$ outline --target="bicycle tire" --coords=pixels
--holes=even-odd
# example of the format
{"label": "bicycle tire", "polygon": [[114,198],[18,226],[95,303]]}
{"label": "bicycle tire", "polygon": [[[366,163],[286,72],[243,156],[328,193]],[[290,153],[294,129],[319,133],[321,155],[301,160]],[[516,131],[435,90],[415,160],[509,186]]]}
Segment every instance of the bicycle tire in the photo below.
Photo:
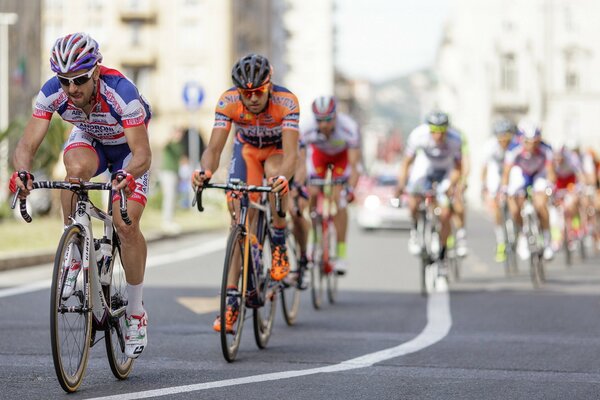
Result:
{"label": "bicycle tire", "polygon": [[426,214],[422,211],[420,217],[417,222],[417,234],[420,239],[421,237],[421,256],[420,275],[419,273],[420,281],[420,292],[422,296],[427,296],[426,278],[426,274],[427,266],[431,261],[428,252],[426,226]]}
{"label": "bicycle tire", "polygon": [[570,243],[569,226],[568,228],[566,218],[563,222],[564,227],[563,228],[563,248],[565,255],[565,262],[567,267],[571,267],[573,262],[573,252],[570,247]]}
{"label": "bicycle tire", "polygon": [[[50,312],[51,345],[54,365],[58,380],[62,388],[68,393],[76,391],[82,382],[88,360],[91,343],[92,317],[90,306],[87,302],[89,295],[89,270],[82,268],[77,278],[76,290],[65,301],[62,297],[63,285],[67,276],[65,258],[71,258],[71,252],[74,246],[78,248],[80,255],[84,255],[83,250],[86,239],[80,226],[75,224],[66,228],[60,240],[55,258],[51,289]],[[72,311],[76,309],[80,311]]]}
{"label": "bicycle tire", "polygon": [[328,239],[326,244],[328,247],[328,260],[329,266],[327,269],[327,294],[328,300],[330,304],[335,304],[337,300],[338,286],[338,275],[334,267],[333,259],[332,255],[335,251],[337,246],[337,238],[333,221],[330,221],[327,226],[327,235]]}
{"label": "bicycle tire", "polygon": [[[244,292],[242,284],[244,272],[243,260],[244,254],[245,232],[242,226],[237,225],[233,227],[229,235],[226,250],[220,296],[220,316],[221,324],[220,339],[222,352],[225,359],[229,362],[233,362],[237,355],[241,341],[243,327],[246,311],[246,295]],[[241,263],[240,272],[237,284],[239,290],[240,296],[238,300],[239,304],[238,317],[231,333],[224,329],[226,319],[227,295],[228,280],[229,276],[232,271],[232,266],[236,261]]]}
{"label": "bicycle tire", "polygon": [[286,246],[288,253],[288,258],[290,265],[290,273],[291,278],[289,283],[284,283],[281,292],[281,300],[284,319],[287,325],[292,326],[296,320],[300,306],[300,296],[301,292],[297,285],[299,275],[301,274],[299,261],[300,255],[300,251],[295,239],[291,231],[286,231]]}
{"label": "bicycle tire", "polygon": [[313,307],[317,310],[321,309],[323,303],[324,287],[326,276],[324,269],[323,250],[322,246],[321,233],[319,229],[313,227],[313,245],[311,261],[312,265],[310,269],[311,277],[310,281],[311,287],[311,296]]}
{"label": "bicycle tire", "polygon": [[278,292],[280,283],[272,280],[270,276],[270,269],[272,260],[271,251],[271,244],[268,235],[266,235],[262,244],[263,252],[262,271],[259,275],[259,280],[258,289],[259,295],[262,300],[262,306],[253,309],[253,327],[256,345],[261,349],[266,348],[272,332],[276,312]]}
{"label": "bicycle tire", "polygon": [[505,247],[505,257],[504,264],[506,277],[517,274],[518,270],[518,263],[516,251],[516,240],[517,236],[513,222],[509,214],[508,206],[505,204],[502,209],[502,217],[503,221],[502,226],[504,235]]}
{"label": "bicycle tire", "polygon": [[122,380],[126,379],[129,375],[133,367],[134,359],[128,357],[125,353],[125,343],[126,327],[125,322],[126,316],[123,309],[127,304],[125,272],[122,262],[119,238],[115,230],[113,230],[112,268],[111,284],[103,286],[104,295],[110,309],[111,314],[119,310],[123,313],[113,316],[109,314],[105,334],[105,343],[109,365],[113,374],[117,379]]}

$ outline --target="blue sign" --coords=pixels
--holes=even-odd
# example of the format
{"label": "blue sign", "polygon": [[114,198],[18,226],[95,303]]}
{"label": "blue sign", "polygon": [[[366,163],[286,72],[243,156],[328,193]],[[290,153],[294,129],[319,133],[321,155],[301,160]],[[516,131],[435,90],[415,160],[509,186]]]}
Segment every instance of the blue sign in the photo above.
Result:
{"label": "blue sign", "polygon": [[197,82],[191,81],[185,84],[183,90],[182,94],[183,100],[187,108],[191,110],[195,110],[199,108],[203,101],[205,96],[204,88]]}

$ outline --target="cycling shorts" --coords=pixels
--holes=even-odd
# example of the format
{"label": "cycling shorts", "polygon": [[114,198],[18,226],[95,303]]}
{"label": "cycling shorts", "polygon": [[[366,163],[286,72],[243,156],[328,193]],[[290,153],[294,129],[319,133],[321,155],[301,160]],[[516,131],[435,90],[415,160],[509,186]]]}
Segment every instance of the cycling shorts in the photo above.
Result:
{"label": "cycling shorts", "polygon": [[422,168],[416,169],[413,168],[410,173],[406,189],[406,192],[411,195],[420,195],[432,189],[435,183],[436,185],[436,199],[439,205],[445,206],[449,204],[449,200],[446,193],[450,187],[450,174],[451,170],[447,169],[439,169],[427,170]]}
{"label": "cycling shorts", "polygon": [[333,165],[333,178],[347,178],[350,176],[351,168],[348,162],[348,148],[338,153],[333,155],[322,152],[316,146],[312,145],[309,148],[309,154],[307,158],[307,173],[310,178],[325,178],[326,173],[329,165]]}
{"label": "cycling shorts", "polygon": [[525,174],[519,166],[513,166],[510,171],[509,176],[509,180],[507,189],[507,193],[509,196],[513,196],[517,194],[525,194],[528,187],[532,187],[534,192],[544,192],[549,186],[546,176],[546,171],[544,170],[532,175]]}
{"label": "cycling shorts", "polygon": [[[126,169],[133,155],[127,143],[116,145],[105,145],[80,129],[76,127],[74,127],[64,147],[63,155],[72,149],[81,147],[91,149],[96,153],[98,160],[98,166],[94,176],[98,176],[108,170],[111,174],[122,169]],[[146,205],[149,188],[149,171],[146,171],[143,175],[136,179],[136,188],[134,192],[128,199],[135,201],[145,206]],[[114,202],[120,200],[120,194],[114,193],[112,200]]]}
{"label": "cycling shorts", "polygon": [[577,175],[573,174],[566,177],[557,177],[556,184],[556,188],[559,189],[567,189],[573,186],[577,183]]}

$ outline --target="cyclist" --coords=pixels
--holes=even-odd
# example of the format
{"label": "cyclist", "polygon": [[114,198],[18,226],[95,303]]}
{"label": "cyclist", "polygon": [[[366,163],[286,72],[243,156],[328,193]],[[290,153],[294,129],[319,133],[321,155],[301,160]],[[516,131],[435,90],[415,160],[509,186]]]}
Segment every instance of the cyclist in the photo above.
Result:
{"label": "cyclist", "polygon": [[[273,191],[281,193],[283,211],[287,206],[287,192],[297,164],[299,140],[299,106],[296,96],[286,89],[271,82],[272,68],[267,58],[257,54],[249,54],[236,62],[232,70],[232,79],[235,86],[224,92],[216,105],[215,120],[209,143],[202,157],[200,170],[195,170],[192,176],[192,185],[198,189],[210,178],[219,165],[219,161],[233,122],[236,133],[228,178],[237,178],[250,185],[263,185],[263,176],[267,176]],[[289,272],[289,264],[286,251],[285,240],[286,220],[273,211],[273,240],[271,278],[280,282]],[[226,331],[231,331],[236,321],[239,306],[236,286],[239,274],[239,265],[237,274],[230,274],[230,290],[232,295],[228,298]],[[216,332],[221,330],[221,320],[218,316],[212,326]],[[228,193],[228,203],[231,211],[235,210],[232,193]],[[259,193],[251,193],[252,201],[259,201]],[[252,212],[250,216],[251,221],[256,214]]]}
{"label": "cyclist", "polygon": [[408,204],[413,220],[414,225],[410,232],[408,247],[410,253],[417,256],[421,251],[416,230],[419,204],[423,199],[423,194],[435,186],[437,202],[441,209],[440,219],[441,225],[440,238],[442,245],[440,249],[439,259],[444,260],[446,256],[446,244],[450,231],[451,210],[449,197],[456,188],[462,173],[462,145],[460,134],[449,126],[449,119],[446,113],[435,110],[426,115],[425,123],[415,128],[409,135],[405,152],[405,156],[401,163],[398,186],[395,194],[399,197],[405,192],[409,194]]}
{"label": "cyclist", "polygon": [[[343,275],[347,272],[348,265],[346,247],[346,241],[348,220],[347,203],[353,202],[354,196],[353,191],[358,181],[359,176],[360,148],[360,135],[357,123],[347,114],[335,111],[337,106],[335,96],[322,96],[316,98],[312,104],[313,118],[308,125],[302,132],[302,140],[307,146],[307,173],[310,178],[324,178],[329,165],[333,166],[332,177],[346,179],[348,184],[343,188],[339,186],[335,188],[334,197],[336,204],[336,213],[333,219],[337,236],[337,243],[335,269],[338,274]],[[309,207],[312,214],[316,208],[319,187],[309,187]]]}
{"label": "cyclist", "polygon": [[465,198],[464,193],[467,188],[470,169],[469,148],[465,135],[461,132],[459,132],[462,144],[461,149],[462,156],[461,159],[461,176],[457,184],[456,190],[454,192],[451,200],[452,204],[453,222],[456,229],[456,254],[460,257],[464,257],[468,254],[467,244],[465,222]]}
{"label": "cyclist", "polygon": [[[537,213],[543,233],[545,248],[543,254],[544,259],[549,260],[555,255],[551,245],[551,237],[549,227],[549,217],[547,201],[547,191],[556,180],[552,160],[553,155],[550,147],[542,142],[541,129],[527,120],[518,124],[518,130],[522,138],[521,143],[508,152],[505,158],[502,181],[502,192],[508,194],[508,201],[511,214],[517,228],[521,228],[523,224],[520,212],[523,205],[526,192],[530,186],[533,191],[533,204]],[[520,234],[517,244],[517,252],[522,259],[528,259],[530,255],[527,240],[524,234]]]}
{"label": "cyclist", "polygon": [[565,215],[569,220],[573,221],[571,226],[579,235],[581,226],[586,221],[582,221],[579,212],[581,203],[579,193],[585,182],[585,178],[580,158],[577,152],[578,148],[577,142],[573,140],[567,140],[555,148],[553,159],[553,164],[556,177],[556,189],[569,191],[564,197],[563,202]]}
{"label": "cyclist", "polygon": [[481,179],[482,191],[482,198],[490,203],[494,214],[495,220],[496,253],[495,258],[496,262],[504,262],[506,257],[505,250],[505,242],[504,231],[502,227],[502,216],[498,196],[501,182],[504,160],[510,144],[516,131],[516,127],[514,123],[507,119],[500,119],[493,124],[493,132],[495,137],[490,139],[486,144],[484,148],[484,165],[482,169]]}
{"label": "cyclist", "polygon": [[[128,197],[128,212],[133,224],[126,226],[118,212],[113,215],[114,221],[121,243],[123,262],[126,274],[128,303],[126,311],[126,323],[127,327],[125,352],[129,358],[137,358],[147,345],[147,315],[142,304],[142,293],[147,251],[146,241],[140,230],[140,220],[147,200],[149,169],[152,161],[147,129],[151,114],[149,103],[139,94],[135,85],[118,71],[101,65],[102,58],[98,43],[86,33],[73,33],[57,39],[51,51],[50,66],[55,75],[43,85],[37,97],[32,115],[16,148],[13,160],[15,168],[28,174],[27,186],[19,179],[17,171],[10,178],[10,190],[15,193],[17,187],[21,189],[19,197],[24,198],[31,192],[33,176],[29,172],[34,157],[47,132],[54,111],[74,126],[63,150],[63,159],[66,169],[66,177],[78,178],[87,181],[107,170],[125,177],[121,182],[112,181],[113,187],[117,191],[112,200],[113,204],[119,200],[118,190],[123,189]],[[71,262],[63,290],[63,297],[68,298],[74,291],[78,274],[81,268],[81,254],[76,254]],[[73,211],[72,194],[63,190],[61,198],[65,227]]]}
{"label": "cyclist", "polygon": [[586,201],[590,204],[593,211],[587,215],[587,226],[593,231],[595,235],[594,239],[597,250],[600,250],[600,231],[598,228],[598,216],[600,212],[600,156],[590,147],[584,151],[582,158],[582,165],[586,181]]}

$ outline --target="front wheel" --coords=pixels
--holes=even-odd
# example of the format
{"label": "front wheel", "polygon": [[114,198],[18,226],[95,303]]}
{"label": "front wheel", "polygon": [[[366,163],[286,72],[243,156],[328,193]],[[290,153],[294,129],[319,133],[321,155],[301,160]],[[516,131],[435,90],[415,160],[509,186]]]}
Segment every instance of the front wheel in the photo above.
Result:
{"label": "front wheel", "polygon": [[109,364],[113,375],[118,379],[122,380],[128,377],[133,367],[134,360],[126,356],[125,351],[125,338],[126,332],[125,317],[125,310],[127,303],[125,272],[122,263],[119,240],[116,231],[113,236],[112,269],[111,284],[103,287],[105,297],[108,303],[109,309],[109,318],[105,335],[105,342]]}
{"label": "front wheel", "polygon": [[339,275],[335,269],[335,259],[334,255],[337,248],[337,238],[333,223],[333,220],[330,220],[327,227],[326,234],[328,238],[328,261],[329,266],[326,270],[328,271],[327,278],[327,291],[328,299],[330,304],[334,304],[337,300],[338,288],[338,279]]}
{"label": "front wheel", "polygon": [[323,249],[320,237],[321,233],[319,229],[313,229],[313,244],[311,266],[310,271],[311,277],[310,281],[311,287],[311,295],[313,307],[318,311],[322,306],[326,275],[324,269],[325,268],[323,254]]}
{"label": "front wheel", "polygon": [[[92,322],[91,305],[88,301],[89,295],[89,269],[83,269],[81,265],[84,253],[84,243],[86,239],[80,225],[71,225],[64,232],[59,244],[55,258],[51,289],[50,312],[51,345],[55,371],[61,387],[67,392],[73,392],[77,390],[82,381],[87,364],[91,339],[91,326]],[[79,274],[69,276],[70,280],[75,279],[72,294],[68,295],[64,292],[69,269],[74,263],[79,263],[80,267]]]}
{"label": "front wheel", "polygon": [[[225,358],[229,363],[235,360],[241,341],[242,329],[246,311],[246,295],[242,286],[243,276],[245,272],[243,263],[244,259],[245,238],[245,234],[242,227],[238,225],[232,228],[228,240],[224,265],[220,296],[220,316],[221,326],[220,335],[222,352]],[[229,297],[228,294],[228,284],[230,277],[238,275],[237,279],[231,279],[236,282],[236,290],[229,290]],[[227,317],[231,317],[232,312],[236,315],[235,322],[232,324],[231,329],[227,329]],[[228,314],[228,305],[234,305],[230,309]]]}

